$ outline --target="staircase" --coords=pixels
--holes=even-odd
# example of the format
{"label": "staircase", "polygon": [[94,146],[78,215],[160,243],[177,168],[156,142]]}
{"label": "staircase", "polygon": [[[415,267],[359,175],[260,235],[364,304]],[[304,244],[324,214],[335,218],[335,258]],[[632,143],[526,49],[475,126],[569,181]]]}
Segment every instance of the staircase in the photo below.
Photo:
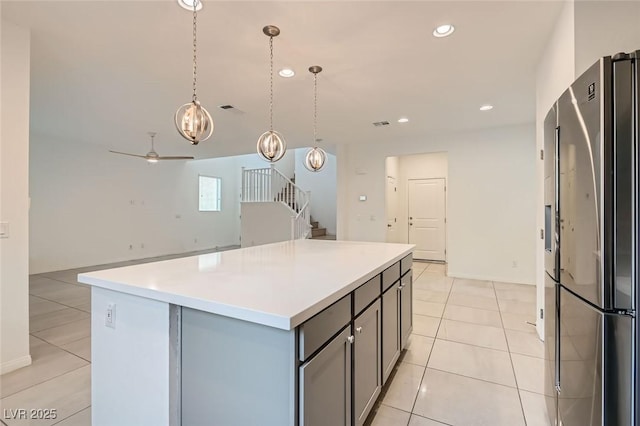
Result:
{"label": "staircase", "polygon": [[[272,164],[270,168],[252,169],[242,169],[242,180],[241,197],[242,205],[251,203],[253,207],[261,207],[264,203],[265,211],[264,217],[259,215],[257,219],[264,219],[265,223],[260,224],[266,233],[270,225],[275,228],[278,224],[278,235],[271,235],[267,239],[278,241],[309,238],[312,234],[310,220],[310,193],[304,191],[279,171]],[[287,235],[283,235],[284,231],[283,224],[286,220],[289,231]],[[274,209],[274,204],[285,206],[278,209]]]}
{"label": "staircase", "polygon": [[314,221],[312,217],[310,221],[311,227],[311,239],[333,240],[337,239],[335,235],[331,235],[326,233],[326,228],[321,228],[318,221]]}

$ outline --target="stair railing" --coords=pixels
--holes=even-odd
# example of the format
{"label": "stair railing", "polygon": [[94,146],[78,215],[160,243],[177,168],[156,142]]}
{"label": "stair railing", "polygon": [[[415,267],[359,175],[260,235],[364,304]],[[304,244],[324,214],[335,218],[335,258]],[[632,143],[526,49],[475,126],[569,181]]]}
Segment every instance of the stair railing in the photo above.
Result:
{"label": "stair railing", "polygon": [[302,207],[295,217],[292,217],[292,222],[291,231],[292,239],[305,239],[309,237],[311,232],[310,215],[310,193],[308,192],[304,194],[306,194],[306,200]]}
{"label": "stair railing", "polygon": [[241,201],[246,202],[279,202],[288,207],[293,215],[291,229],[291,239],[301,239],[308,238],[311,232],[310,215],[310,193],[306,192],[296,185],[272,165],[268,168],[250,169],[242,168],[241,195]]}

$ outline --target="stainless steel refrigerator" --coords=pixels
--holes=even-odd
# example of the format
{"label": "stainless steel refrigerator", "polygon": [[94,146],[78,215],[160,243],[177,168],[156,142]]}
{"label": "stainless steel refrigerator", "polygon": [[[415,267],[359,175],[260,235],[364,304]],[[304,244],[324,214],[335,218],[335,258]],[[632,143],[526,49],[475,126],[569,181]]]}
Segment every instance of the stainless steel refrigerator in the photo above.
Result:
{"label": "stainless steel refrigerator", "polygon": [[638,396],[638,327],[636,313],[638,307],[639,157],[638,139],[640,131],[638,110],[640,106],[639,51],[602,58],[577,79],[557,101],[547,115],[544,126],[545,196],[545,391],[551,424],[569,426],[631,426],[640,423]]}

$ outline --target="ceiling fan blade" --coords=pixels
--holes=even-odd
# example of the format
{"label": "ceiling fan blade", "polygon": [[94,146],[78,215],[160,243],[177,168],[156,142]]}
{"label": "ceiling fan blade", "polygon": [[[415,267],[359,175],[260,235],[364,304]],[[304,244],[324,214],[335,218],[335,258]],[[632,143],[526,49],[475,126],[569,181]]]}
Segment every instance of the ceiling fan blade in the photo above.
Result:
{"label": "ceiling fan blade", "polygon": [[147,159],[146,158],[146,156],[142,155],[133,154],[129,153],[115,151],[109,150],[109,152],[124,155],[136,157],[143,158]]}
{"label": "ceiling fan blade", "polygon": [[158,160],[192,160],[195,158],[192,156],[162,156],[158,157]]}

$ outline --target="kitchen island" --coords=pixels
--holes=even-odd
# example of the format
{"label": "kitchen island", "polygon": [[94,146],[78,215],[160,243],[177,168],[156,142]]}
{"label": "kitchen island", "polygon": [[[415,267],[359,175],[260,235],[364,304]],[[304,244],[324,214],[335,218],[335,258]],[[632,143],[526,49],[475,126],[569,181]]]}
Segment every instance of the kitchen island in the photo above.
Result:
{"label": "kitchen island", "polygon": [[411,330],[411,245],[336,241],[298,240],[81,274],[77,280],[92,286],[92,425],[262,425],[363,425]]}

